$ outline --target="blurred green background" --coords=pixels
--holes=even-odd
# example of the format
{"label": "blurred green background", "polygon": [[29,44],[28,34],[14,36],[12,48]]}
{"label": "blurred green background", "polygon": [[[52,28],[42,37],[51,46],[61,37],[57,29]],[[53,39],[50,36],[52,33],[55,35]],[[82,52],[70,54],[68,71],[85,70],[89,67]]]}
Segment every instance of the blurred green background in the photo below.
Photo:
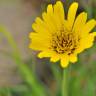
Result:
{"label": "blurred green background", "polygon": [[[62,69],[59,65],[59,61],[55,64],[51,64],[49,60],[50,59],[40,59],[36,57],[37,53],[33,51],[28,48],[29,40],[28,34],[29,36],[29,34],[32,30],[31,26],[34,21],[36,17],[41,15],[42,11],[46,10],[46,6],[51,2],[54,4],[55,0],[0,0],[0,96],[61,96],[61,87],[62,73]],[[96,96],[96,44],[94,41],[94,46],[91,48],[86,50],[82,53],[79,56],[78,62],[76,64],[70,65],[68,71],[69,69],[68,78],[69,76],[68,85],[68,96]],[[66,12],[67,12],[69,5],[74,1],[75,1],[79,2],[79,6],[78,13],[85,11],[88,13],[88,18],[95,18],[96,20],[96,0],[61,0],[64,1],[65,7]]]}

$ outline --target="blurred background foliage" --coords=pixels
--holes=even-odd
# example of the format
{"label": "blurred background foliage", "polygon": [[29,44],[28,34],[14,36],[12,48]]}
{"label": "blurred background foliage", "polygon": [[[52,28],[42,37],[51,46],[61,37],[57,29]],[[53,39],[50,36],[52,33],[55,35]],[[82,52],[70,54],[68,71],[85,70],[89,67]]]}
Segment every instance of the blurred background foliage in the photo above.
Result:
{"label": "blurred background foliage", "polygon": [[[46,10],[46,6],[50,3],[55,3],[55,0],[0,0],[0,96],[61,96],[61,87],[62,73],[62,69],[59,65],[59,61],[55,64],[51,64],[48,59],[39,59],[36,57],[37,53],[33,51],[28,48],[29,40],[28,35],[32,30],[31,25],[34,21],[37,16],[40,16],[42,11]],[[77,63],[69,66],[69,71],[68,78],[69,76],[68,85],[68,95],[71,96],[96,96],[96,43],[94,42],[95,43],[93,47],[84,51],[83,53],[79,55],[79,58]],[[78,13],[85,11],[88,13],[88,18],[95,18],[96,20],[96,0],[62,0],[62,2],[64,2],[66,13],[70,4],[74,1],[80,2],[79,3],[79,8]]]}

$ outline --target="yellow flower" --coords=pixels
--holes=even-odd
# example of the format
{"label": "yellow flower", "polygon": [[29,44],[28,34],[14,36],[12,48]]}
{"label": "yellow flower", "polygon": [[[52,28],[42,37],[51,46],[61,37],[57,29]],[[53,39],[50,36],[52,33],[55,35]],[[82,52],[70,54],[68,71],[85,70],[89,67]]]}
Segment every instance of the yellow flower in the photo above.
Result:
{"label": "yellow flower", "polygon": [[69,9],[68,12],[67,18],[66,19],[65,14],[62,2],[61,1],[57,1],[55,5],[49,4],[47,8],[47,12],[43,12],[42,17],[42,19],[38,17],[37,17],[35,21],[32,25],[34,32],[31,32],[29,36],[31,38],[31,42],[29,46],[31,49],[40,51],[40,54],[39,52],[38,57],[42,58],[45,57],[49,57],[51,58],[50,61],[55,62],[59,60],[61,61],[60,65],[64,68],[68,66],[69,62],[75,63],[77,60],[77,55],[83,51],[84,49],[89,48],[93,45],[94,37],[96,36],[96,32],[90,33],[91,30],[95,27],[96,23],[96,21],[93,19],[87,22],[86,23],[87,17],[87,13],[84,12],[80,13],[76,18],[76,12],[78,7],[78,3],[76,2],[72,3],[72,4]]}

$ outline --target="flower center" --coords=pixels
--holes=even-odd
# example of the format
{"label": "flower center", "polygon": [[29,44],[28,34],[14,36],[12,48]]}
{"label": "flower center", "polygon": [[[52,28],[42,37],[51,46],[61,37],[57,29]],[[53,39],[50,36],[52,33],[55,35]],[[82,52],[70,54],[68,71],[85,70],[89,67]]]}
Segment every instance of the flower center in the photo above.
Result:
{"label": "flower center", "polygon": [[67,53],[69,55],[73,53],[77,47],[80,39],[79,40],[78,36],[75,36],[77,35],[73,32],[68,32],[70,31],[66,30],[62,29],[64,30],[59,30],[59,31],[52,35],[51,47],[53,50],[54,51],[59,54],[62,54]]}

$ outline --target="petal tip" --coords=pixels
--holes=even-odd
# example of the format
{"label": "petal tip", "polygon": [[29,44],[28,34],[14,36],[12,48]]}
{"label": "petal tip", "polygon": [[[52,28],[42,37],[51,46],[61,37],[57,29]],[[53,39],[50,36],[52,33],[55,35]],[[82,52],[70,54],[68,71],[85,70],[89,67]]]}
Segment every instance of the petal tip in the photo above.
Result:
{"label": "petal tip", "polygon": [[31,40],[32,36],[32,32],[29,33],[29,37]]}
{"label": "petal tip", "polygon": [[[66,60],[62,61],[64,60],[61,60],[61,67],[64,68],[68,67],[69,63],[70,62]],[[65,62],[64,63],[64,61],[65,61]]]}
{"label": "petal tip", "polygon": [[61,64],[62,69],[63,68],[67,68],[68,66],[68,64]]}
{"label": "petal tip", "polygon": [[51,8],[52,8],[52,4],[50,4],[47,6],[47,10]]}
{"label": "petal tip", "polygon": [[55,3],[59,6],[62,6],[63,4],[60,0]]}
{"label": "petal tip", "polygon": [[70,7],[75,7],[77,9],[79,5],[78,2],[73,2]]}
{"label": "petal tip", "polygon": [[36,56],[39,58],[43,58],[42,54],[40,53]]}
{"label": "petal tip", "polygon": [[57,3],[61,4],[62,2],[59,0],[55,3]]}
{"label": "petal tip", "polygon": [[78,2],[73,2],[72,4],[76,5],[77,7],[79,5]]}

